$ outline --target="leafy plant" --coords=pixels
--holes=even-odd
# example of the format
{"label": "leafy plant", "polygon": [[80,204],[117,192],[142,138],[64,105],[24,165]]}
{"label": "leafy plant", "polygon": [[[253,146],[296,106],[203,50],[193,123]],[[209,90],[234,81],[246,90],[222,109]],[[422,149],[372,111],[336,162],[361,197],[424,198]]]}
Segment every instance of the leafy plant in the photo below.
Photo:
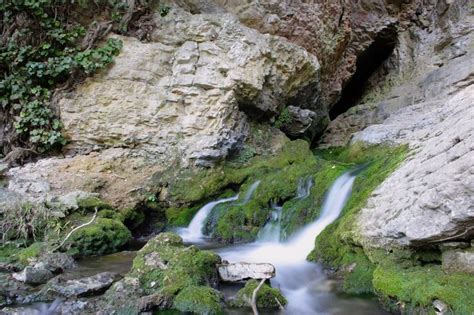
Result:
{"label": "leafy plant", "polygon": [[121,47],[121,41],[109,38],[103,46],[82,50],[79,44],[80,40],[86,33],[83,26],[71,20],[68,12],[69,2],[62,0],[7,0],[0,3],[2,18],[0,25],[3,35],[0,45],[0,109],[11,124],[10,140],[11,146],[27,147],[41,153],[65,144],[66,140],[61,132],[61,124],[57,114],[51,105],[53,90],[63,85],[67,86],[70,80],[80,78],[85,75],[90,75],[111,63]]}
{"label": "leafy plant", "polygon": [[274,124],[275,127],[280,129],[282,127],[289,123],[291,120],[291,115],[287,107],[285,107],[280,113],[276,120]]}

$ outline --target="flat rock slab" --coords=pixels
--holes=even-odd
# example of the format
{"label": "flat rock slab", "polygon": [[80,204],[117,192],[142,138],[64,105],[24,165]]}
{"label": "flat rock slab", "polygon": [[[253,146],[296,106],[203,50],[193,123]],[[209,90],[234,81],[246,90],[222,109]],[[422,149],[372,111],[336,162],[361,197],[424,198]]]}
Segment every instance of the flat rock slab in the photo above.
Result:
{"label": "flat rock slab", "polygon": [[241,262],[239,263],[231,263],[221,264],[217,266],[219,275],[223,281],[232,282],[240,281],[250,279],[269,279],[275,277],[275,268],[272,264],[268,263],[249,263]]}
{"label": "flat rock slab", "polygon": [[119,274],[112,272],[104,272],[92,276],[79,279],[71,280],[67,280],[63,282],[59,279],[53,282],[48,289],[49,293],[53,292],[65,297],[80,297],[96,295],[102,293],[112,285],[114,281],[118,280]]}

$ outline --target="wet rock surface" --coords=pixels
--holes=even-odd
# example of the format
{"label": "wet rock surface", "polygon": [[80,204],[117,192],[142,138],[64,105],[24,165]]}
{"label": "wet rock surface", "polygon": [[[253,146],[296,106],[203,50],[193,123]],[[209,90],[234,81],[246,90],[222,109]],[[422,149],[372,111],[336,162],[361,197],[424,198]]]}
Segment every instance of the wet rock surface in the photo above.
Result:
{"label": "wet rock surface", "polygon": [[103,272],[93,276],[71,280],[64,280],[59,276],[47,284],[47,286],[43,290],[43,294],[50,296],[69,298],[91,296],[100,294],[106,291],[119,277],[118,273],[108,272]]}
{"label": "wet rock surface", "polygon": [[272,279],[275,275],[275,268],[272,264],[266,263],[247,263],[241,262],[239,263],[225,263],[218,265],[218,270],[221,280],[229,282],[233,282],[245,280],[250,279]]}

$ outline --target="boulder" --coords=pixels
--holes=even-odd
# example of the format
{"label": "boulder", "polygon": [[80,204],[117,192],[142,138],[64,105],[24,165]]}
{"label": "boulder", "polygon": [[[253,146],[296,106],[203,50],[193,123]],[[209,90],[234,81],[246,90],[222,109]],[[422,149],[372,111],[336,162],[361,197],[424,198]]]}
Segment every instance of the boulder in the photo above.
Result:
{"label": "boulder", "polygon": [[[291,138],[297,138],[306,135],[310,136],[308,138],[312,139],[315,133],[318,128],[319,119],[326,119],[320,117],[313,111],[308,109],[304,109],[294,106],[289,105],[284,112],[287,116],[286,121],[282,122],[281,129],[283,131]],[[318,131],[322,131],[320,127]]]}
{"label": "boulder", "polygon": [[113,272],[103,272],[93,276],[71,280],[64,280],[60,278],[57,278],[51,281],[47,286],[45,290],[48,295],[59,296],[68,298],[73,297],[81,297],[97,295],[104,292],[118,279],[119,275]]}
{"label": "boulder", "polygon": [[50,279],[54,277],[52,270],[56,269],[55,268],[43,262],[38,262],[33,265],[25,267],[21,272],[17,273],[13,273],[12,276],[15,280],[29,284],[33,284],[33,285],[46,283]]}
{"label": "boulder", "polygon": [[239,281],[250,279],[272,279],[275,275],[275,268],[272,264],[266,263],[249,263],[242,262],[238,263],[225,263],[218,265],[218,269],[219,275],[222,281],[230,282],[234,282]]}
{"label": "boulder", "polygon": [[451,272],[463,272],[467,273],[474,274],[474,250],[449,250],[442,253],[442,267],[444,271]]}
{"label": "boulder", "polygon": [[[256,300],[256,304],[257,308],[262,309],[280,309],[287,304],[287,300],[282,294],[280,290],[276,288],[273,288],[269,285],[265,283],[257,292]],[[245,285],[245,287],[239,290],[236,295],[231,301],[231,305],[235,307],[250,307],[249,301],[251,301],[253,293],[256,288],[260,283],[256,280],[249,280]]]}

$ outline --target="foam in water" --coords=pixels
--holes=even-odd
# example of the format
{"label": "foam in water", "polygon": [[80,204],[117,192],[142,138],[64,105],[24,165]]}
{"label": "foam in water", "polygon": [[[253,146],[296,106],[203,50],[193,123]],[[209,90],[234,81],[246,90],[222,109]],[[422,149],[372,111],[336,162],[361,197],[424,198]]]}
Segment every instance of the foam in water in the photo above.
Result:
{"label": "foam in water", "polygon": [[238,199],[238,195],[228,198],[222,199],[215,201],[211,202],[202,207],[196,214],[193,218],[188,227],[180,230],[179,233],[185,242],[197,242],[203,239],[204,235],[202,231],[207,217],[211,211],[215,206],[219,204],[237,200]]}
{"label": "foam in water", "polygon": [[281,289],[288,300],[288,304],[284,312],[290,314],[319,314],[321,306],[325,299],[322,289],[317,287],[322,285],[325,281],[324,273],[319,270],[316,264],[306,261],[307,256],[313,248],[316,236],[328,225],[335,221],[340,214],[350,195],[355,176],[349,172],[339,177],[332,185],[325,199],[320,217],[314,222],[306,226],[284,243],[276,241],[268,242],[260,242],[222,249],[219,253],[223,259],[235,262],[264,262],[271,263],[276,267],[277,275],[272,281],[272,285]]}

